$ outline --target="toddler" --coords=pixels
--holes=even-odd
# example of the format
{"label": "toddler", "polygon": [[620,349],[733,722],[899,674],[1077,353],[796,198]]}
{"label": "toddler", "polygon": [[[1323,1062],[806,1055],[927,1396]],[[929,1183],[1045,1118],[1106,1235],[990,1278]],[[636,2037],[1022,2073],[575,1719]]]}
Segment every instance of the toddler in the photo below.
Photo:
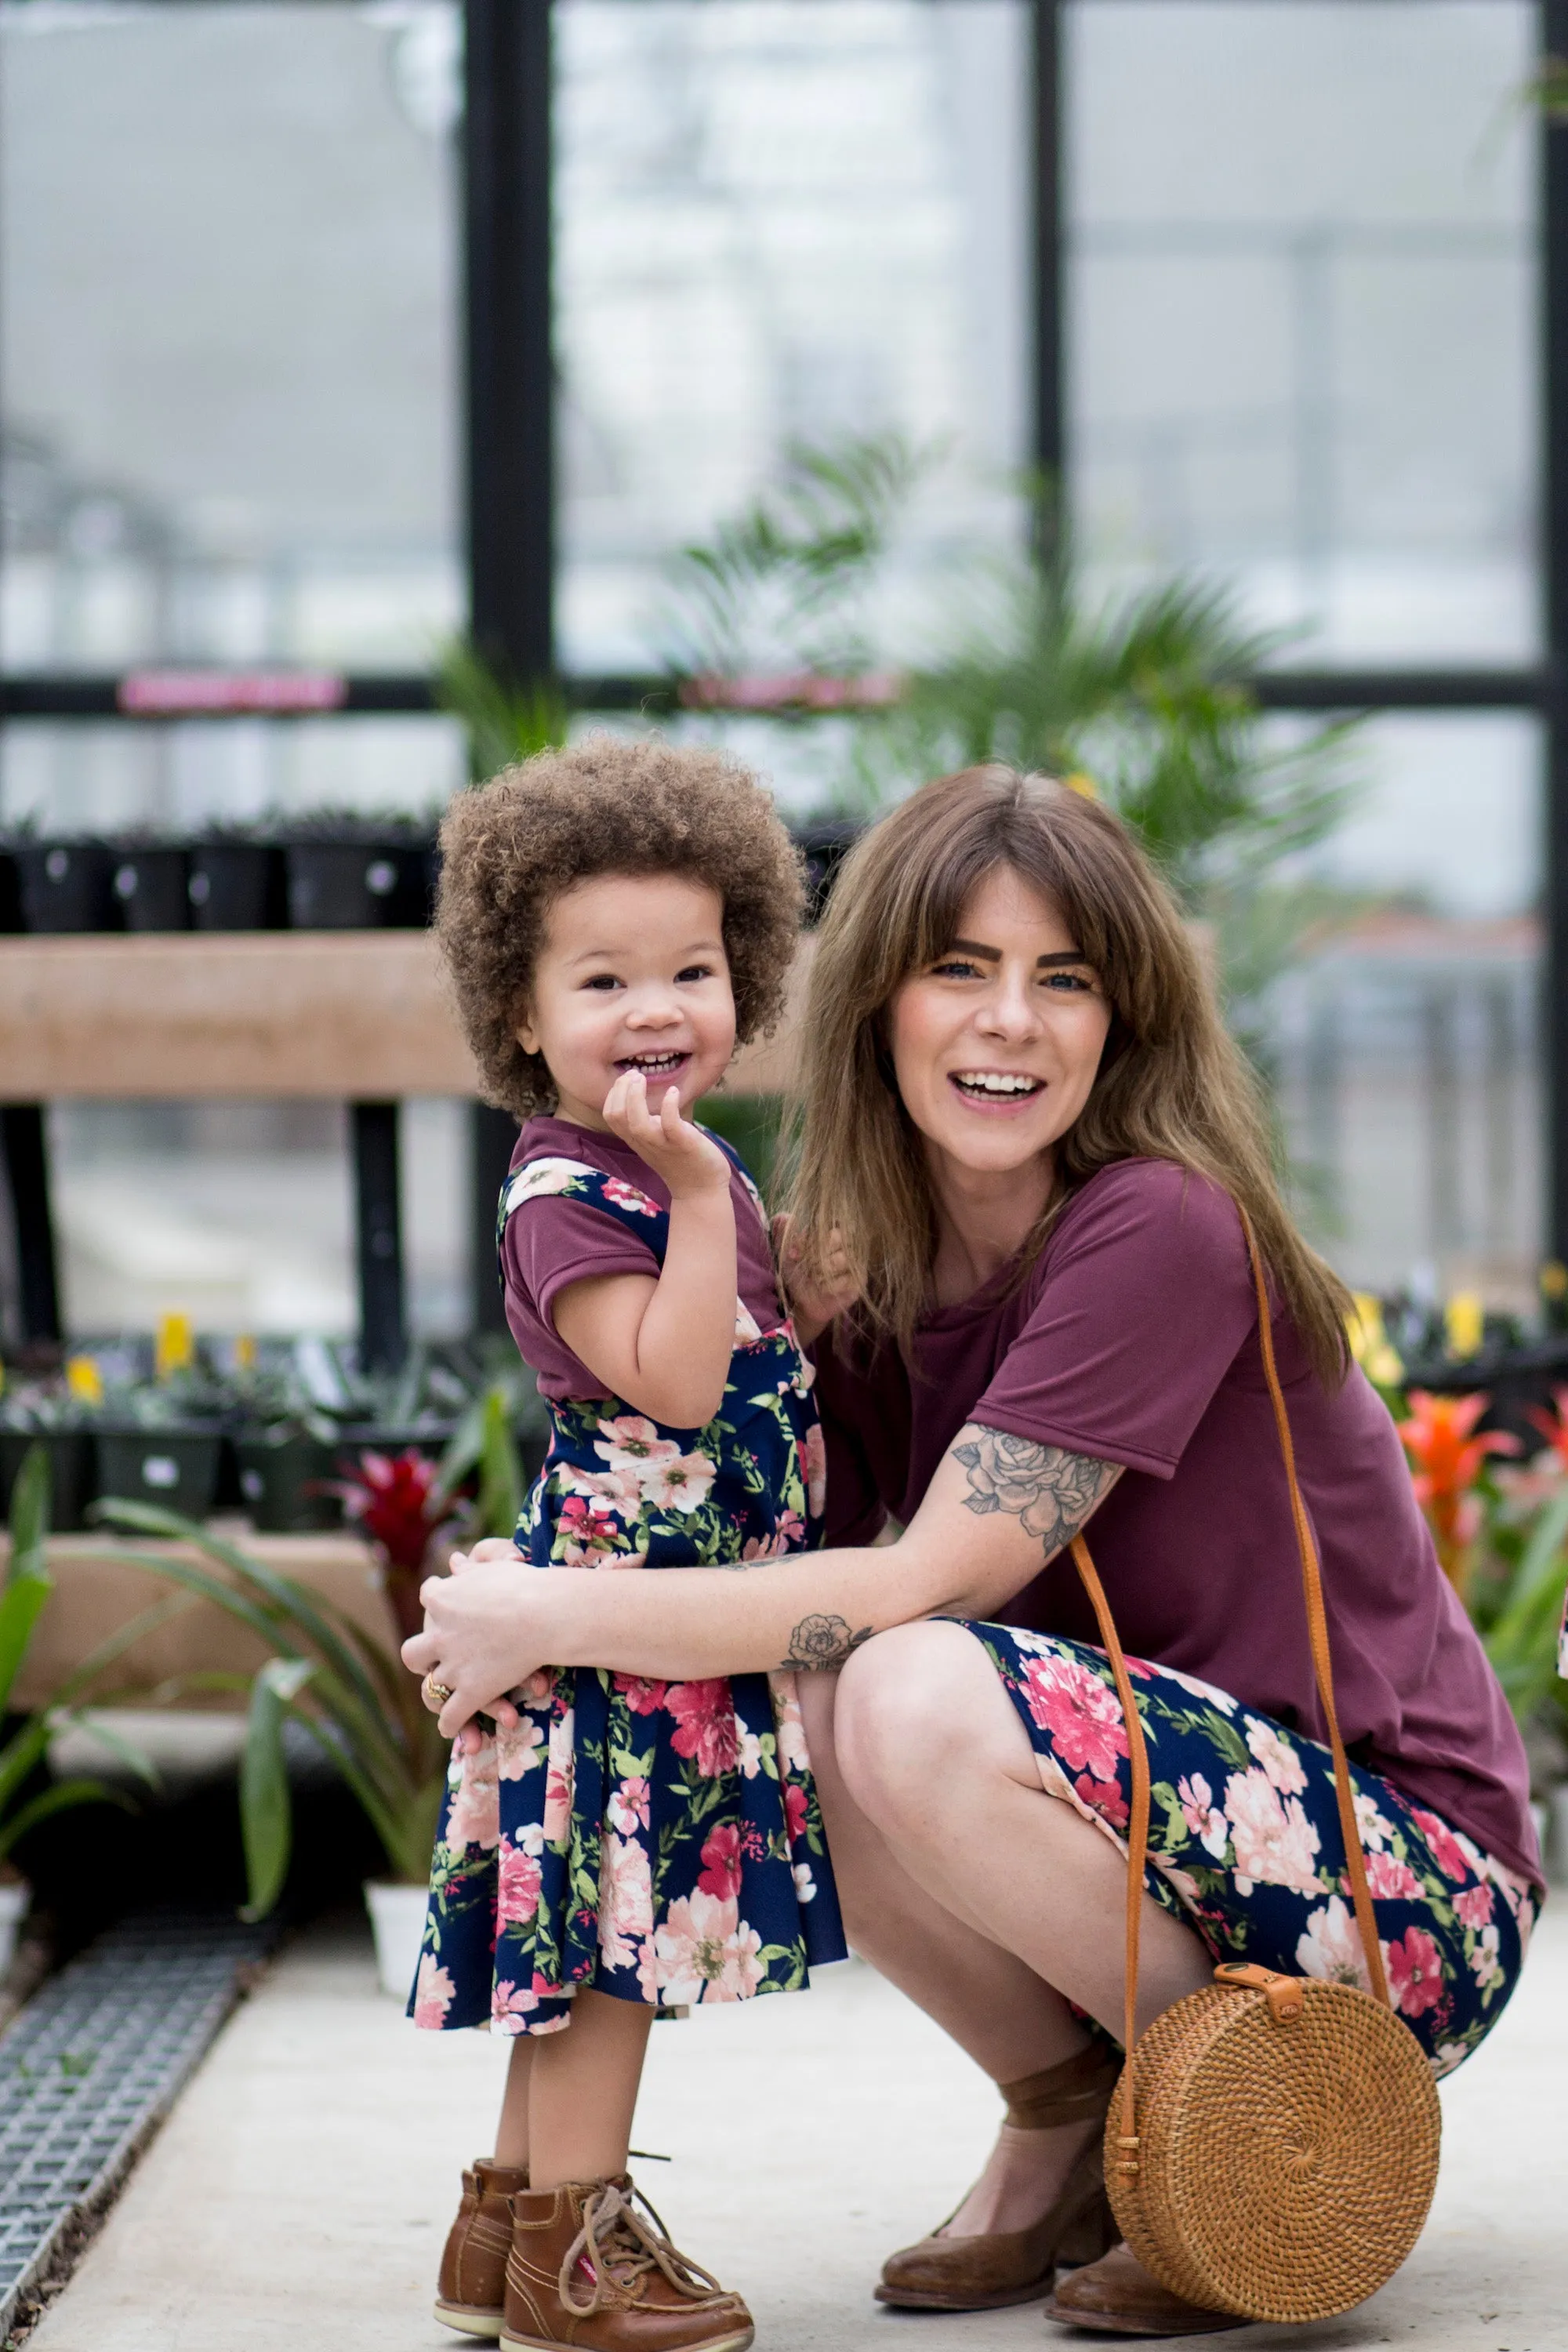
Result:
{"label": "toddler", "polygon": [[[798,860],[762,788],[719,753],[599,738],[539,757],[457,800],[445,823],[439,934],[486,1089],[525,1118],[500,1207],[500,1255],[507,1318],[549,1408],[552,1441],[515,1537],[526,1562],[607,1570],[773,1559],[819,1540],[824,1458],[806,1366],[777,1293],[761,1198],[736,1155],[686,1114],[721,1078],[736,1046],[777,1017],[801,913]],[[805,1987],[808,1966],[846,1956],[792,1676],[664,1683],[589,1669],[542,1673],[520,1694],[518,1726],[459,1740],[439,1832],[413,2017],[423,2027],[493,2026],[515,2038],[494,2156],[475,2162],[445,2252],[436,2315],[450,2326],[536,2352],[740,2352],[753,2336],[745,2305],[674,2248],[625,2170],[647,2029],[656,2011]]]}

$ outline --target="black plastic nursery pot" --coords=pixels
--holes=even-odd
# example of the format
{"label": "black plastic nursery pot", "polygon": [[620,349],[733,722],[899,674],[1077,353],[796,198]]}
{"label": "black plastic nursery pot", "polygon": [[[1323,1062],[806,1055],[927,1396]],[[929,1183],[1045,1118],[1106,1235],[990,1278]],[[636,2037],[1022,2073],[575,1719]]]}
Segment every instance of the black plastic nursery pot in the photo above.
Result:
{"label": "black plastic nursery pot", "polygon": [[301,1435],[255,1430],[240,1433],[234,1440],[243,1505],[258,1532],[287,1534],[318,1532],[342,1524],[342,1502],[332,1488],[340,1477],[338,1447]]}
{"label": "black plastic nursery pot", "polygon": [[309,842],[291,844],[286,849],[289,920],[293,929],[321,929],[425,927],[428,918],[427,852],[423,845],[404,843],[349,845]]}
{"label": "black plastic nursery pot", "polygon": [[113,890],[114,855],[105,843],[95,841],[58,841],[26,845],[16,852],[24,927],[28,932],[50,934],[94,932],[119,928],[119,903]]}
{"label": "black plastic nursery pot", "polygon": [[50,1527],[55,1533],[79,1533],[88,1526],[86,1513],[97,1492],[94,1433],[87,1431],[31,1432],[19,1430],[0,1430],[0,1511],[8,1512],[14,1482],[32,1445],[42,1442],[47,1451],[51,1477]]}
{"label": "black plastic nursery pot", "polygon": [[247,931],[281,927],[286,918],[286,898],[282,852],[267,844],[235,842],[197,843],[191,847],[188,888],[191,924],[198,930]]}
{"label": "black plastic nursery pot", "polygon": [[113,871],[112,885],[126,930],[135,932],[164,932],[187,929],[190,925],[191,908],[188,892],[189,861],[185,849],[163,846],[123,851]]}
{"label": "black plastic nursery pot", "polygon": [[0,849],[0,934],[16,934],[24,929],[21,898],[19,865],[16,853],[13,848]]}
{"label": "black plastic nursery pot", "polygon": [[102,1497],[147,1503],[191,1517],[203,1518],[213,1507],[217,1487],[222,1435],[216,1429],[169,1429],[123,1428],[100,1431],[98,1441],[99,1491]]}

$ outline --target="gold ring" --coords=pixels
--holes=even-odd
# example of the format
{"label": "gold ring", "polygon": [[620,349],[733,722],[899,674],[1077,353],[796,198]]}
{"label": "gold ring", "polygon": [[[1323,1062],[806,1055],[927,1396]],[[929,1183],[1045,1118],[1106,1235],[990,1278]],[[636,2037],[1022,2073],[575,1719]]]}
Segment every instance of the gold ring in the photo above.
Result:
{"label": "gold ring", "polygon": [[455,1694],[451,1688],[435,1679],[434,1674],[429,1674],[425,1679],[425,1687],[427,1696],[442,1706],[450,1700]]}

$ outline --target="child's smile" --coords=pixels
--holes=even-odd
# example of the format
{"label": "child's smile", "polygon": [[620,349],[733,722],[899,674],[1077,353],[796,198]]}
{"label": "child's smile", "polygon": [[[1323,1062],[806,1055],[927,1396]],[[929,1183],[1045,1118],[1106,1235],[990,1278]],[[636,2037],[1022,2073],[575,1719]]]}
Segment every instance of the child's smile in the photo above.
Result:
{"label": "child's smile", "polygon": [[526,1051],[542,1055],[556,1087],[561,1117],[593,1129],[604,1129],[603,1106],[613,1087],[630,1072],[643,1076],[653,1109],[673,1086],[684,1113],[721,1079],[735,1048],[735,1011],[722,933],[723,906],[716,891],[675,874],[595,877],[563,893],[550,908],[544,945],[535,964],[527,1014],[516,1032]]}

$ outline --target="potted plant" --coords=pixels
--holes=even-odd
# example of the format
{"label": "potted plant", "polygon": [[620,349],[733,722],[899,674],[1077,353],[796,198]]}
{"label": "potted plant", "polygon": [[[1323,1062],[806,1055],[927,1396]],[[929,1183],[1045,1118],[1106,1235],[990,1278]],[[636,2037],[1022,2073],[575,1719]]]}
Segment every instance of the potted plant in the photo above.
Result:
{"label": "potted plant", "polygon": [[155,1342],[153,1380],[127,1380],[108,1389],[98,1440],[99,1486],[101,1496],[154,1500],[194,1516],[209,1512],[216,1499],[227,1398],[223,1386],[199,1355],[187,1317],[171,1313],[161,1319]]}
{"label": "potted plant", "polygon": [[292,1354],[281,1360],[261,1365],[253,1359],[241,1363],[234,1376],[233,1441],[240,1495],[256,1529],[267,1533],[307,1533],[337,1526],[342,1517],[335,1480],[339,1450],[339,1423],[307,1385]]}
{"label": "potted plant", "polygon": [[[88,1803],[105,1802],[131,1810],[125,1796],[94,1780],[77,1776],[51,1783],[47,1776],[49,1742],[60,1729],[79,1720],[78,1704],[105,1667],[173,1612],[167,1601],[142,1613],[93,1651],[44,1706],[27,1714],[0,1742],[0,1975],[9,1964],[18,1929],[26,1911],[30,1892],[12,1860],[18,1843],[54,1814]],[[0,1586],[0,1721],[5,1720],[8,1702],[40,1614],[53,1588],[46,1556],[49,1525],[50,1474],[47,1448],[37,1441],[29,1448],[12,1486],[9,1509],[10,1545]],[[92,1727],[100,1745],[107,1745],[151,1786],[157,1776],[144,1758],[109,1731],[99,1717]]]}
{"label": "potted plant", "polygon": [[283,854],[266,824],[236,824],[209,825],[190,845],[188,891],[192,926],[200,931],[250,931],[281,927],[287,919],[287,899]]}
{"label": "potted plant", "polygon": [[[314,1739],[359,1801],[383,1846],[388,1875],[365,1886],[387,1990],[402,1995],[413,1980],[426,1880],[450,1752],[412,1676],[353,1621],[301,1586],[191,1519],[142,1504],[112,1500],[101,1507],[103,1517],[123,1533],[151,1536],[195,1550],[197,1560],[121,1549],[116,1556],[216,1603],[255,1633],[272,1654],[248,1683],[248,1717],[240,1782],[241,1818],[248,1889],[245,1916],[260,1919],[277,1906],[286,1879],[292,1843],[292,1810],[282,1738],[284,1722],[293,1720]],[[399,1927],[405,1937],[402,1957],[395,1947]]]}
{"label": "potted plant", "polygon": [[112,887],[114,859],[107,843],[98,839],[60,837],[24,841],[16,849],[23,928],[33,933],[86,933],[118,929],[118,904]]}
{"label": "potted plant", "polygon": [[108,845],[112,855],[112,888],[125,929],[133,932],[168,932],[190,928],[189,856],[186,846],[156,833],[132,831],[116,835]]}
{"label": "potted plant", "polygon": [[429,850],[433,826],[399,813],[377,814],[326,809],[289,821],[284,845],[289,926],[297,929],[423,928],[429,920]]}
{"label": "potted plant", "polygon": [[97,1492],[96,1435],[104,1388],[94,1360],[87,1355],[68,1358],[61,1379],[13,1385],[6,1381],[0,1394],[0,1507],[7,1507],[23,1465],[33,1446],[41,1444],[47,1459],[53,1504],[52,1519],[57,1532],[79,1532],[87,1524],[86,1513]]}

